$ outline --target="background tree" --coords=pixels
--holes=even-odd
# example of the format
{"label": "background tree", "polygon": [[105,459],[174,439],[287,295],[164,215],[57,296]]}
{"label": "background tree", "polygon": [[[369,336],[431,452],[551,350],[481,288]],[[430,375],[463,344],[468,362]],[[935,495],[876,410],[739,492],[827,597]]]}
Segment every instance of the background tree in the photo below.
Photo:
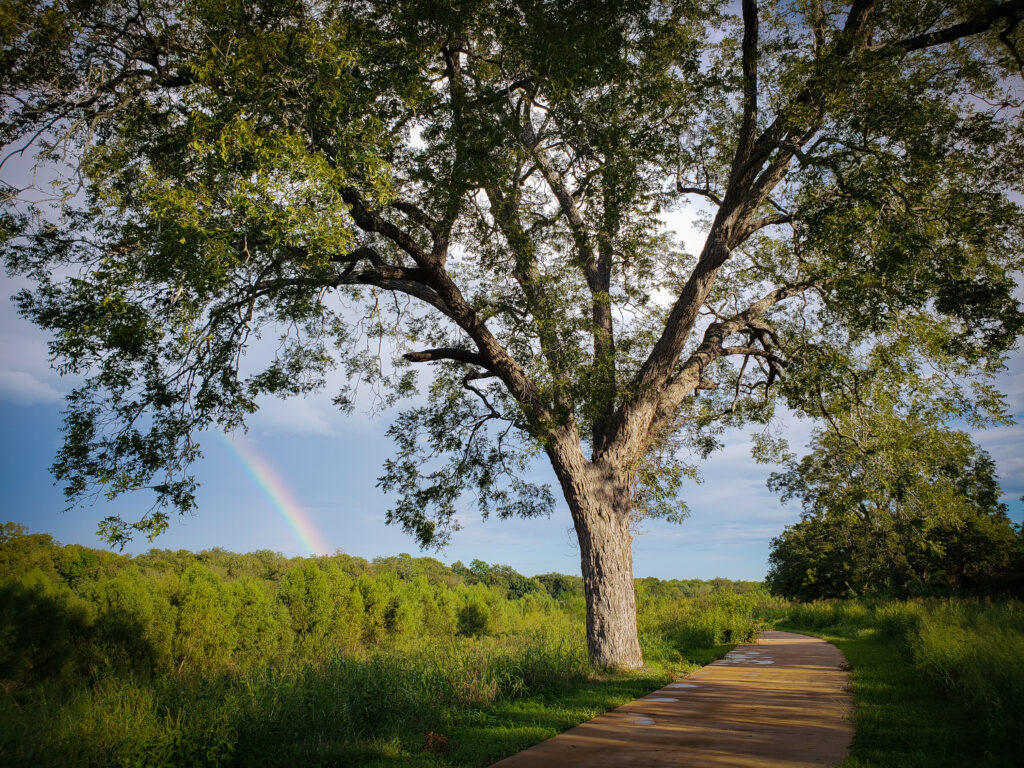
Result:
{"label": "background tree", "polygon": [[[631,518],[685,515],[677,493],[726,426],[772,416],[772,385],[784,374],[801,383],[800,366],[817,349],[886,340],[900,357],[940,367],[948,376],[992,375],[1022,326],[1012,280],[1021,263],[1021,216],[1009,198],[1024,177],[1017,101],[1023,0],[741,2],[741,19],[720,4],[675,0],[504,0],[353,2],[342,0],[134,0],[130,3],[15,0],[2,9],[4,139],[17,153],[36,145],[40,161],[71,164],[66,203],[57,217],[15,205],[5,217],[7,265],[38,284],[20,297],[22,312],[53,332],[52,351],[62,370],[84,377],[68,401],[66,443],[54,466],[70,497],[153,487],[159,502],[141,521],[105,520],[101,529],[113,541],[166,528],[169,509],[194,507],[194,482],[187,474],[202,429],[239,427],[262,395],[308,393],[338,367],[379,394],[384,406],[418,392],[430,393],[398,416],[390,432],[398,446],[380,481],[397,499],[387,516],[427,544],[443,543],[453,527],[457,498],[472,488],[484,514],[532,516],[551,511],[554,496],[521,474],[538,453],[549,459],[573,518],[580,548],[591,659],[602,664],[640,665],[631,559]],[[664,224],[665,214],[693,199],[707,215],[706,243],[688,255]],[[260,333],[281,334],[277,352],[269,362],[244,356]],[[414,364],[433,363],[429,382],[419,385]],[[352,387],[336,400],[351,408]]]}
{"label": "background tree", "polygon": [[233,623],[235,605],[223,583],[213,573],[197,563],[189,567],[181,577],[181,588],[178,597],[174,655],[178,671],[188,670],[204,673],[225,665],[237,643]]}
{"label": "background tree", "polygon": [[942,427],[941,418],[959,413],[966,404],[942,397],[945,388],[936,383],[925,387],[917,375],[887,369],[874,354],[869,368],[854,370],[833,367],[831,375],[819,374],[819,405],[825,423],[813,433],[810,453],[799,460],[789,457],[785,471],[769,477],[769,487],[786,499],[799,498],[804,508],[801,521],[772,541],[767,582],[773,593],[803,599],[872,595],[899,596],[969,593],[989,595],[1021,589],[1023,533],[1007,517],[991,458],[964,432]]}

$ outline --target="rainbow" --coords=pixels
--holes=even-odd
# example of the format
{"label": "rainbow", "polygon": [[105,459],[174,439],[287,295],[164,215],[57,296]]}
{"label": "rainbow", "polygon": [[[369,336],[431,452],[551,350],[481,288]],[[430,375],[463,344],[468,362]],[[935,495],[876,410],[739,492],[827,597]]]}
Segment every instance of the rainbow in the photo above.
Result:
{"label": "rainbow", "polygon": [[229,438],[222,434],[218,433],[240,464],[290,527],[302,547],[313,555],[326,554],[330,551],[322,534],[317,528],[309,515],[294,498],[291,492],[272,466],[252,449],[246,446],[242,439],[238,437]]}

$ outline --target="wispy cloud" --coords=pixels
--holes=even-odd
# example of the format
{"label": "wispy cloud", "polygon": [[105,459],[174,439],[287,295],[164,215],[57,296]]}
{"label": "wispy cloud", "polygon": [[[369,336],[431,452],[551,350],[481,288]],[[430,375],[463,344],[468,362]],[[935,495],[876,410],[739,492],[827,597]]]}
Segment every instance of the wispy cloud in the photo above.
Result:
{"label": "wispy cloud", "polygon": [[325,436],[333,436],[337,434],[336,422],[343,417],[331,404],[328,398],[322,394],[304,398],[296,397],[285,400],[274,398],[268,398],[261,402],[259,411],[252,417],[252,426],[257,430],[278,431],[296,434],[307,434]]}
{"label": "wispy cloud", "polygon": [[62,401],[64,395],[48,383],[40,380],[31,374],[24,371],[0,368],[0,397],[21,404],[53,403]]}

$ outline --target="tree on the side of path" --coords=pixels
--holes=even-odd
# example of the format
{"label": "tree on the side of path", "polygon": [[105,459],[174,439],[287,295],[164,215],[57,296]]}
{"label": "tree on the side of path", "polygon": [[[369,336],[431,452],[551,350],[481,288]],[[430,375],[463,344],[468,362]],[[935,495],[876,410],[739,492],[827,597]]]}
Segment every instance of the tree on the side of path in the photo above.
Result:
{"label": "tree on the side of path", "polygon": [[943,424],[964,415],[968,424],[976,423],[970,409],[946,383],[907,367],[884,346],[854,361],[833,351],[826,366],[815,371],[814,404],[804,403],[821,417],[805,457],[784,456],[784,470],[770,475],[767,485],[785,500],[798,499],[803,507],[801,520],[772,541],[767,584],[775,594],[801,599],[873,595],[900,596],[947,594],[995,595],[1024,588],[1024,531],[1009,520],[991,457],[964,432]]}
{"label": "tree on the side of path", "polygon": [[[1024,0],[743,2],[736,17],[723,4],[682,0],[500,0],[357,2],[353,0],[11,0],[0,13],[3,144],[74,170],[55,194],[67,196],[59,217],[12,205],[2,220],[7,266],[37,283],[20,297],[22,312],[53,333],[51,349],[60,370],[83,378],[68,400],[65,441],[54,468],[71,496],[154,488],[158,504],[140,520],[106,519],[102,529],[112,541],[165,529],[169,510],[193,508],[195,483],[188,473],[202,429],[239,427],[264,394],[297,395],[318,389],[339,368],[353,383],[336,401],[351,408],[357,383],[376,392],[383,407],[422,392],[391,427],[397,449],[379,482],[398,498],[387,515],[427,545],[446,541],[461,494],[473,491],[484,514],[530,517],[553,509],[552,491],[522,476],[538,454],[548,458],[579,537],[591,659],[607,665],[639,666],[630,527],[642,516],[685,517],[679,491],[731,425],[770,419],[778,381],[798,410],[814,383],[800,370],[824,350],[886,343],[900,358],[956,379],[977,374],[980,411],[1000,411],[983,378],[996,372],[1023,324],[1012,282],[1023,252],[1020,211],[1008,196],[1024,179],[1024,141],[1013,91],[1020,78]],[[665,214],[695,200],[706,215],[706,238],[698,253],[687,254],[664,225]],[[270,362],[245,358],[261,332],[280,335]],[[429,384],[417,385],[417,367],[432,362]]]}

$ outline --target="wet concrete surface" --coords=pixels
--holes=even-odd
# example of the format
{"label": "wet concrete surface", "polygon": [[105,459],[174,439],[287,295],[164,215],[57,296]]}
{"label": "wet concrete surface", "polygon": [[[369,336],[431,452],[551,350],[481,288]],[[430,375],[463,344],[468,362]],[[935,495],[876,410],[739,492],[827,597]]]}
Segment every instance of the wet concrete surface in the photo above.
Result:
{"label": "wet concrete surface", "polygon": [[847,666],[838,648],[819,639],[790,633],[773,631],[761,633],[756,644],[737,645],[727,656],[678,681],[495,764],[492,768],[655,768],[666,766],[769,768],[796,768],[840,765],[845,758],[853,735]]}

